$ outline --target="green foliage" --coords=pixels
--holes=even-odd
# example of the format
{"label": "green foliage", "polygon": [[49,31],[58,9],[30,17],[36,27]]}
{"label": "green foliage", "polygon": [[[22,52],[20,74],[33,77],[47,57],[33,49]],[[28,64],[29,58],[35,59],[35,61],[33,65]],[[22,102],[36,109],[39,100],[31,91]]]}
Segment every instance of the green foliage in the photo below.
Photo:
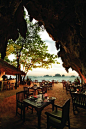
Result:
{"label": "green foliage", "polygon": [[16,58],[16,59],[11,62],[14,66],[19,67],[20,65],[20,63],[23,67],[25,72],[28,72],[28,70],[32,70],[32,68],[48,68],[46,69],[50,68],[51,64],[54,63],[58,63],[56,59],[58,55],[50,54],[47,49],[48,47],[44,41],[42,41],[39,35],[39,33],[42,29],[39,27],[38,23],[32,24],[34,23],[31,23],[28,19],[27,21],[27,25],[28,29],[26,35],[26,39],[24,39],[19,33],[19,38],[14,42],[11,38],[8,42],[8,44],[6,54],[6,59],[10,54],[14,54]]}

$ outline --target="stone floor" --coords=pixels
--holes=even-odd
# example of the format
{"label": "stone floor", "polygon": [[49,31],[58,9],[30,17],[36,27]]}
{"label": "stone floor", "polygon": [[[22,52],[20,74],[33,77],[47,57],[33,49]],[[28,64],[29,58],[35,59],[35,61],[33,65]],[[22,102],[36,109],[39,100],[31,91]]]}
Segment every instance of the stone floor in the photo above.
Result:
{"label": "stone floor", "polygon": [[[37,129],[37,121],[38,121],[37,117],[37,113],[34,108],[33,114],[31,114],[31,110],[26,110],[26,120],[24,124],[23,122],[20,118],[20,116],[16,116],[16,92],[23,90],[23,85],[21,85],[16,89],[5,91],[0,92],[0,129]],[[72,104],[72,100],[71,100],[70,105],[70,128],[73,129],[86,129],[86,110],[84,109],[80,109],[79,107],[79,113],[75,115],[73,113]],[[62,106],[68,98],[72,99],[71,98],[70,94],[66,94],[66,90],[64,89],[63,88],[62,83],[57,83],[59,84],[54,84],[53,89],[48,90],[48,93],[46,93],[50,96],[52,96],[56,97],[55,104]],[[50,105],[46,107],[45,107],[43,111],[42,110],[41,121],[41,129],[46,129],[47,126],[46,119],[47,121],[45,113],[47,111],[51,111],[51,105]],[[66,129],[67,129],[67,127],[63,128]],[[51,129],[53,129],[52,127]]]}

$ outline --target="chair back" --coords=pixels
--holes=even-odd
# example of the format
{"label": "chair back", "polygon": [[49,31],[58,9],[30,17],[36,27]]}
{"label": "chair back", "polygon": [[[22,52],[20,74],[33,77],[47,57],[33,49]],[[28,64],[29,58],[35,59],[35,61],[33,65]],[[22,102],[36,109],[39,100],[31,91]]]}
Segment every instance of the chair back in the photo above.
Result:
{"label": "chair back", "polygon": [[41,87],[45,85],[45,80],[41,80],[43,81],[39,83],[40,87]]}
{"label": "chair back", "polygon": [[63,106],[62,113],[62,125],[61,123],[62,127],[64,127],[69,118],[69,114],[70,104],[70,99],[68,99]]}
{"label": "chair back", "polygon": [[29,90],[28,87],[23,87],[24,91],[24,97],[27,98],[29,94]]}
{"label": "chair back", "polygon": [[39,86],[42,87],[43,83],[42,85],[42,82],[39,82]]}
{"label": "chair back", "polygon": [[65,84],[66,88],[66,92],[69,91],[70,93],[70,84],[67,83]]}
{"label": "chair back", "polygon": [[79,106],[80,107],[82,107],[86,109],[86,95],[81,93],[82,94],[77,93],[73,93],[71,94],[72,98],[72,103]]}
{"label": "chair back", "polygon": [[38,80],[35,80],[35,83],[38,83]]}
{"label": "chair back", "polygon": [[24,98],[25,99],[24,95],[24,91],[19,91],[21,92],[17,92],[16,95],[16,102],[19,101],[19,102],[23,102]]}
{"label": "chair back", "polygon": [[45,83],[45,80],[42,80],[42,83]]}
{"label": "chair back", "polygon": [[42,93],[47,93],[47,88],[48,87],[44,86],[42,88]]}
{"label": "chair back", "polygon": [[37,89],[37,85],[35,84],[34,83],[33,89]]}
{"label": "chair back", "polygon": [[52,85],[54,85],[54,80],[52,80]]}
{"label": "chair back", "polygon": [[66,83],[68,83],[64,80],[62,80],[63,86],[63,90],[64,88],[65,86],[66,88]]}
{"label": "chair back", "polygon": [[49,82],[48,85],[50,87],[52,87],[52,82]]}
{"label": "chair back", "polygon": [[28,87],[23,87],[24,91],[28,91]]}

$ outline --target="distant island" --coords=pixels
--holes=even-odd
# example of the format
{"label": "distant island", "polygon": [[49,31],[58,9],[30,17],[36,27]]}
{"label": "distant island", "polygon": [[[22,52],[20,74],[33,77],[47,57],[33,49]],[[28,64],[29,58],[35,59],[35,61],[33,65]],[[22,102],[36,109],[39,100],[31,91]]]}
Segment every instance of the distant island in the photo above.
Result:
{"label": "distant island", "polygon": [[56,75],[53,77],[58,77],[56,76],[61,77],[61,75],[59,74],[55,74]]}
{"label": "distant island", "polygon": [[[52,75],[47,75],[41,76],[40,77],[67,77],[67,76],[63,74],[64,75],[60,75],[59,73],[55,74],[54,76]],[[39,77],[39,76],[30,76],[26,75],[29,77]],[[78,77],[74,75],[70,75],[72,76],[68,76],[71,77]]]}
{"label": "distant island", "polygon": [[65,75],[62,75],[63,78]]}
{"label": "distant island", "polygon": [[44,77],[53,77],[49,75],[48,75],[44,75]]}
{"label": "distant island", "polygon": [[71,75],[71,77],[76,77],[73,75]]}
{"label": "distant island", "polygon": [[[64,75],[60,75],[59,73],[55,74],[54,76],[48,75],[44,75],[44,77],[67,77],[63,74]],[[77,76],[72,75],[69,77],[75,77]]]}
{"label": "distant island", "polygon": [[[44,75],[44,77],[67,77],[63,74],[64,75],[60,75],[59,73],[55,74],[54,76],[48,75]],[[72,77],[76,77],[73,75],[69,76]]]}

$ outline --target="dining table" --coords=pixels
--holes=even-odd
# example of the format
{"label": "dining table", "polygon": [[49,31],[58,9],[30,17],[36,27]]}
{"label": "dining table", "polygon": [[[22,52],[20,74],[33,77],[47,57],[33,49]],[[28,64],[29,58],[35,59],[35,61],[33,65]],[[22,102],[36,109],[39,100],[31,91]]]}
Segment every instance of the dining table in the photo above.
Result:
{"label": "dining table", "polygon": [[[56,98],[54,97],[49,97],[47,96],[46,98],[44,94],[40,94],[35,96],[31,96],[28,98],[23,100],[25,106],[27,103],[27,105],[32,107],[33,109],[34,107],[37,112],[38,122],[38,129],[41,129],[41,113],[43,109],[47,106],[51,104],[52,106],[52,110],[54,110],[54,102]],[[25,107],[24,105],[23,114],[23,122],[25,122]]]}

